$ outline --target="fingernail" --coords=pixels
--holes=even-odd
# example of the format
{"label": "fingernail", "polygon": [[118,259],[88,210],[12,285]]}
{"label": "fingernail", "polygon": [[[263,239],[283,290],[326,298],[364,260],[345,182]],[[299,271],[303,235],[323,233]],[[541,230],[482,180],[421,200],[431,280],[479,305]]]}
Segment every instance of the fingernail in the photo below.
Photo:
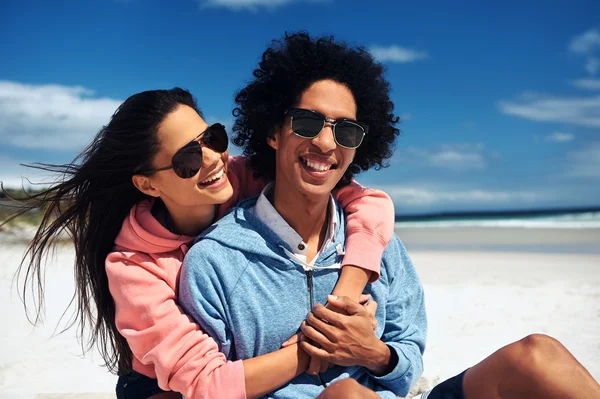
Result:
{"label": "fingernail", "polygon": [[338,298],[338,296],[330,295],[328,295],[328,300],[337,300]]}

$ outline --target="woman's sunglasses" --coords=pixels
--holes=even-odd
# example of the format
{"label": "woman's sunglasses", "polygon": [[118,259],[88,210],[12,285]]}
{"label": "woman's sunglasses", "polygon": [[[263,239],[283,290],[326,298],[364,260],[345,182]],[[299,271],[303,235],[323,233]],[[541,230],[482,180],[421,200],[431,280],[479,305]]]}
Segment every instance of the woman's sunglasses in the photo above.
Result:
{"label": "woman's sunglasses", "polygon": [[355,149],[360,146],[366,133],[368,133],[368,126],[360,122],[353,120],[344,118],[335,120],[327,117],[317,112],[310,110],[298,108],[287,109],[285,114],[290,117],[292,132],[303,138],[312,139],[318,136],[324,128],[326,124],[331,124],[335,141],[339,146],[350,149]]}
{"label": "woman's sunglasses", "polygon": [[225,128],[222,124],[215,123],[197,136],[190,142],[176,152],[173,156],[171,161],[171,165],[164,167],[151,170],[146,172],[148,174],[164,170],[173,169],[177,176],[184,179],[190,178],[196,175],[200,170],[203,162],[202,147],[203,145],[220,153],[224,153],[228,147],[228,137]]}

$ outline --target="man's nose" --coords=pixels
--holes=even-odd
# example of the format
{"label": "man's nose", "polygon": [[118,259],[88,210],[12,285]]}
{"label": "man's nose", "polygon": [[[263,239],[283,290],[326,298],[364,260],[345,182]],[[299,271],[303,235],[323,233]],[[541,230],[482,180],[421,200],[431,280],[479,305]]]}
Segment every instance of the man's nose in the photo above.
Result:
{"label": "man's nose", "polygon": [[333,129],[333,125],[329,123],[326,123],[319,135],[312,140],[312,144],[318,147],[320,151],[326,153],[335,150],[337,145],[335,141]]}

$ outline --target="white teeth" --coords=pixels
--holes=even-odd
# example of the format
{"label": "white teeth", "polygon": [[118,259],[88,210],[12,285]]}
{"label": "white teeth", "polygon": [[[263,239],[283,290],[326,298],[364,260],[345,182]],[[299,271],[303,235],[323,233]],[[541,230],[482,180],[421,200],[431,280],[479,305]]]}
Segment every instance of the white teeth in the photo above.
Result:
{"label": "white teeth", "polygon": [[224,170],[225,169],[221,169],[221,171],[216,174],[205,180],[200,182],[202,184],[206,184],[215,181],[219,179],[223,176]]}
{"label": "white teeth", "polygon": [[303,163],[305,164],[312,169],[322,172],[330,169],[332,165],[330,164],[324,163],[320,163],[312,161],[302,158]]}

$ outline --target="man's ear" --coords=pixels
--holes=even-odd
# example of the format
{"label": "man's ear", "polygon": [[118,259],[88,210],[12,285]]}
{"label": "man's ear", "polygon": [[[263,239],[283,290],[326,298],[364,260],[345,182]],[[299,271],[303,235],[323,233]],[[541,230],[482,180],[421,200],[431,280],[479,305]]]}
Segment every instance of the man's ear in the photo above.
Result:
{"label": "man's ear", "polygon": [[280,130],[278,126],[272,134],[273,135],[268,136],[266,140],[268,145],[277,151],[278,147],[279,141],[278,139]]}
{"label": "man's ear", "polygon": [[151,179],[147,176],[138,174],[132,176],[132,181],[134,185],[138,190],[147,195],[154,197],[160,197],[161,192],[153,186]]}

